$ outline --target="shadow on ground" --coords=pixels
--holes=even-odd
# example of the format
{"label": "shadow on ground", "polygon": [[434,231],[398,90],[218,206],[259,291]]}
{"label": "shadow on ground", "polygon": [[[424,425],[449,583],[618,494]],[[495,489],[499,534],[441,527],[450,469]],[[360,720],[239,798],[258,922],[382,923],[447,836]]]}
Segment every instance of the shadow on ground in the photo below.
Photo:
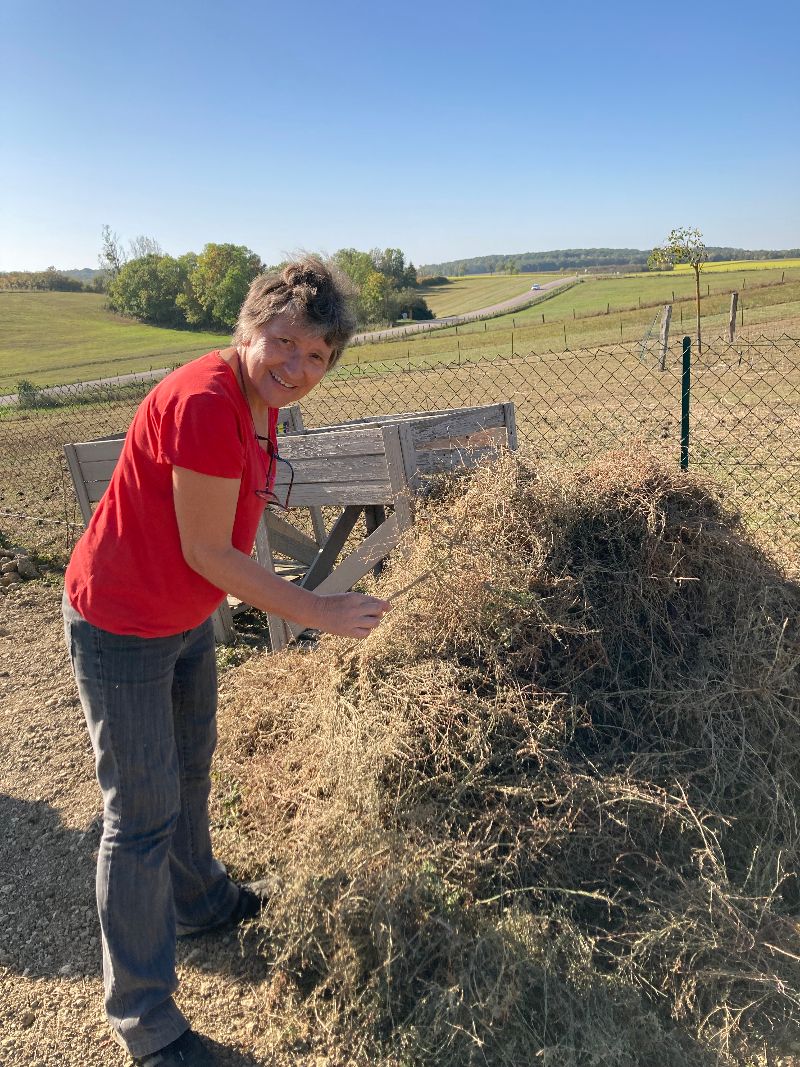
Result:
{"label": "shadow on ground", "polygon": [[[100,932],[95,903],[95,866],[101,831],[100,815],[83,831],[64,827],[58,811],[46,803],[27,801],[0,794],[0,965],[30,977],[82,976],[100,977]],[[205,971],[218,971],[254,981],[264,976],[267,964],[258,956],[253,938],[228,932],[178,943],[177,964],[195,964]]]}

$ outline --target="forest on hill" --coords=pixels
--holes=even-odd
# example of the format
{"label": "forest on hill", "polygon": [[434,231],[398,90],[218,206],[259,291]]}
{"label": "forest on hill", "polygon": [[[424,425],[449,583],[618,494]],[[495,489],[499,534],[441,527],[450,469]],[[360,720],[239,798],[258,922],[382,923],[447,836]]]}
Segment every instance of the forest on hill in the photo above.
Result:
{"label": "forest on hill", "polygon": [[[496,254],[423,265],[418,268],[420,276],[435,275],[458,276],[477,274],[510,273],[569,270],[586,270],[599,271],[608,270],[643,271],[647,269],[647,261],[652,251],[626,248],[580,248],[513,254]],[[800,249],[776,250],[748,250],[729,247],[707,246],[708,260],[714,262],[737,260],[767,260],[800,257]]]}

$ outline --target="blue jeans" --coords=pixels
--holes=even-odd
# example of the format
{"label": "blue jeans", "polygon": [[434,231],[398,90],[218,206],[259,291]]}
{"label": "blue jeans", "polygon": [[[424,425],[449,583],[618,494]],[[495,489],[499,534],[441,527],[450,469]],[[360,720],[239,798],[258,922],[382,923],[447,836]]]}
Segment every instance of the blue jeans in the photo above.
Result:
{"label": "blue jeans", "polygon": [[96,890],[102,937],[106,1013],[116,1036],[135,1058],[161,1048],[179,1036],[189,1025],[172,998],[177,986],[175,966],[176,936],[201,931],[226,921],[238,903],[239,889],[212,854],[208,814],[211,760],[216,741],[217,684],[212,621],[189,631],[162,638],[123,637],[92,626],[64,598],[63,608],[66,640],[95,755],[97,777],[104,799],[104,821],[97,868]]}

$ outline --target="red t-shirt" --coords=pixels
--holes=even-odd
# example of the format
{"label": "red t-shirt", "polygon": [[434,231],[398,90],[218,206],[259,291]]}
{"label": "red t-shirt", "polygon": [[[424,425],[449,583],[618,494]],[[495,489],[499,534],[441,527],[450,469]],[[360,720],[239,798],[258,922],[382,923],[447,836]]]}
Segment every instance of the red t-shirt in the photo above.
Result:
{"label": "red t-shirt", "polygon": [[[66,594],[74,608],[93,625],[114,633],[150,637],[166,636],[188,630],[202,623],[222,601],[225,593],[188,566],[183,557],[173,499],[172,470],[175,465],[206,475],[241,479],[231,544],[249,556],[265,503],[254,491],[265,487],[269,461],[256,440],[250,411],[234,372],[215,351],[171,372],[148,395],[137,410],[107,490],[72,555],[65,577]],[[270,409],[269,434],[274,444],[278,411]]]}

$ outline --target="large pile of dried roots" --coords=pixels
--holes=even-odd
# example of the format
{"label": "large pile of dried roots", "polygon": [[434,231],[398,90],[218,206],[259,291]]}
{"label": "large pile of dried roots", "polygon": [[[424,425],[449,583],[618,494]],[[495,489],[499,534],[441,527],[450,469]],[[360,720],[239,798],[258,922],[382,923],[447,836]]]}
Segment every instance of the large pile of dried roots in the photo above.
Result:
{"label": "large pile of dried roots", "polygon": [[324,638],[315,650],[251,659],[229,678],[223,703],[216,816],[224,852],[240,872],[276,871],[281,885],[263,919],[261,950],[273,969],[261,1005],[294,1041],[300,1035],[339,1064],[614,1066],[750,1063],[800,1052],[800,590],[762,553],[712,488],[643,454],[620,452],[576,473],[538,471],[533,460],[511,456],[443,487],[423,505],[407,549],[376,587],[385,596],[421,579],[398,599],[383,625],[363,644]]}

